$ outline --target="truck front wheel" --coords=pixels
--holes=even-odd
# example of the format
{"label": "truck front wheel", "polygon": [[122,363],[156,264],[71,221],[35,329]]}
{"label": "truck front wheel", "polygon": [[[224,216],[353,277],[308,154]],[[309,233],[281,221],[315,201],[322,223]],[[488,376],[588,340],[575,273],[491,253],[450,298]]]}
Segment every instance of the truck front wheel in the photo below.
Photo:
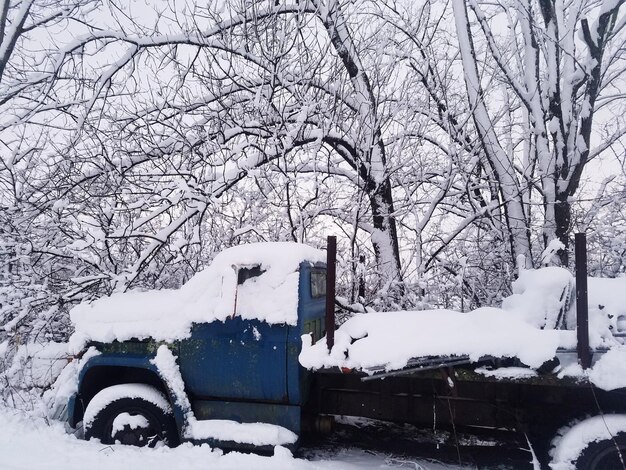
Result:
{"label": "truck front wheel", "polygon": [[171,411],[170,405],[164,395],[154,387],[143,384],[123,384],[105,388],[93,397],[86,408],[83,423],[85,439],[98,438],[104,444],[110,444],[119,443],[128,445],[153,447],[160,442],[173,447],[179,443],[177,429]]}

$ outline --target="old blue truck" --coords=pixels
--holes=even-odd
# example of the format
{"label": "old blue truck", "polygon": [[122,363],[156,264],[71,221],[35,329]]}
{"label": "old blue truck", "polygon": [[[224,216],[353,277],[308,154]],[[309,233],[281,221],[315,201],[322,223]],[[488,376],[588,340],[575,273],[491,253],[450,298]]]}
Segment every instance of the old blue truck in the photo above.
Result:
{"label": "old blue truck", "polygon": [[[310,399],[312,374],[298,364],[302,335],[309,334],[317,341],[325,333],[326,265],[317,260],[298,259],[292,266],[296,281],[287,287],[281,278],[273,294],[280,297],[281,290],[296,289],[293,317],[289,319],[279,317],[271,321],[240,313],[243,302],[261,302],[254,290],[244,299],[244,288],[257,284],[273,272],[267,272],[268,263],[247,263],[225,267],[227,277],[231,268],[236,284],[232,293],[232,313],[212,321],[190,321],[189,332],[166,342],[159,333],[142,338],[87,341],[84,349],[98,352],[81,367],[77,389],[68,406],[68,421],[73,427],[82,421],[86,438],[95,437],[106,443],[118,442],[141,445],[162,440],[173,446],[183,440],[216,442],[229,446],[293,444],[303,430],[303,409]],[[288,244],[258,245],[259,250],[274,248],[279,256],[302,257],[298,248]],[[175,362],[173,378],[155,358],[168,354]],[[275,428],[261,427],[258,431],[245,423],[262,423]],[[217,429],[201,429],[209,422],[221,424]],[[174,384],[177,380],[183,384],[177,395]],[[263,435],[268,433],[277,437],[264,440]],[[273,308],[281,308],[284,302],[280,299],[269,299],[282,303]],[[288,268],[282,277],[290,275]],[[195,425],[190,427],[190,417]]]}
{"label": "old blue truck", "polygon": [[[177,444],[184,441],[207,442],[225,447],[253,446],[257,448],[296,444],[300,436],[329,426],[334,415],[348,415],[441,428],[503,432],[518,436],[522,445],[532,444],[536,456],[546,464],[552,458],[548,443],[557,442],[599,416],[612,416],[614,433],[609,438],[592,439],[567,461],[579,468],[599,469],[622,468],[622,452],[626,447],[626,403],[622,389],[607,391],[577,380],[557,377],[553,372],[560,359],[577,352],[565,349],[528,377],[505,378],[477,373],[477,366],[494,368],[519,365],[514,358],[483,357],[478,360],[460,356],[415,358],[399,371],[367,374],[362,371],[329,367],[310,372],[298,363],[304,334],[316,342],[327,334],[327,304],[332,306],[334,279],[327,279],[327,264],[334,264],[334,253],[326,264],[313,252],[292,251],[284,244],[273,250],[258,246],[223,272],[232,271],[231,282],[222,281],[219,295],[230,299],[220,313],[207,317],[211,321],[200,321],[202,316],[190,317],[184,334],[167,335],[167,317],[143,317],[148,333],[140,335],[137,328],[124,330],[126,335],[111,335],[102,323],[93,335],[84,337],[81,346],[84,355],[76,389],[67,406],[69,425],[76,427],[82,424],[86,438],[98,438],[104,443],[118,442],[134,445]],[[292,318],[265,318],[244,313],[266,305],[257,293],[266,286],[277,289],[273,300],[277,307],[293,301],[294,313]],[[293,271],[291,281],[279,281],[267,264],[281,255],[295,257],[285,272]],[[158,301],[147,308],[139,296],[134,303],[148,309],[159,309]],[[254,263],[254,254],[266,250],[264,261]],[[202,304],[196,291],[193,309]],[[284,293],[294,289],[292,297]],[[183,300],[178,308],[186,309]]]}

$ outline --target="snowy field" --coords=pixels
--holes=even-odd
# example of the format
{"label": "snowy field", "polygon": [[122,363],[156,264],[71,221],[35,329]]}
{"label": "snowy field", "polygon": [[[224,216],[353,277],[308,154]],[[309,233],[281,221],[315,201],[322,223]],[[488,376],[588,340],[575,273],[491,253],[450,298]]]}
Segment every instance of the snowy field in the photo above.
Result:
{"label": "snowy field", "polygon": [[472,465],[461,467],[435,459],[402,455],[397,452],[386,452],[355,447],[347,447],[330,442],[326,446],[306,449],[306,458],[295,458],[287,449],[277,448],[274,456],[263,456],[233,452],[227,453],[205,446],[182,445],[174,449],[167,448],[147,449],[119,445],[105,446],[95,441],[84,441],[66,433],[63,424],[58,422],[46,423],[43,419],[30,416],[12,409],[0,408],[0,470],[29,470],[38,469],[61,470],[146,469],[155,470],[190,469],[290,469],[301,470],[324,469],[334,470],[371,469],[414,469],[433,470],[471,468],[517,468],[509,466],[493,465],[488,467]]}

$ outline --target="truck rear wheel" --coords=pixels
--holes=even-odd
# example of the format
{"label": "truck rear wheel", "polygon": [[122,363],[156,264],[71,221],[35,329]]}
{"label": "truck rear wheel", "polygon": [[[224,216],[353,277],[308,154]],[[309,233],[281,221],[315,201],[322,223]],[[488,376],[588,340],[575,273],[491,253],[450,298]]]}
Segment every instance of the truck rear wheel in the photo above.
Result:
{"label": "truck rear wheel", "polygon": [[623,460],[626,456],[626,435],[622,433],[612,439],[604,440],[596,442],[590,443],[583,451],[575,462],[575,469],[594,470],[622,470],[625,468]]}
{"label": "truck rear wheel", "polygon": [[86,408],[83,422],[85,439],[98,438],[104,444],[113,444],[118,442],[127,445],[155,447],[160,441],[169,446],[176,446],[179,442],[177,428],[171,412],[171,408],[165,396],[155,388],[144,384],[123,384],[105,388],[93,397]]}
{"label": "truck rear wheel", "polygon": [[626,470],[626,415],[614,414],[606,414],[585,419],[574,424],[561,429],[552,442],[553,447],[550,453],[552,458],[551,468],[555,470]]}

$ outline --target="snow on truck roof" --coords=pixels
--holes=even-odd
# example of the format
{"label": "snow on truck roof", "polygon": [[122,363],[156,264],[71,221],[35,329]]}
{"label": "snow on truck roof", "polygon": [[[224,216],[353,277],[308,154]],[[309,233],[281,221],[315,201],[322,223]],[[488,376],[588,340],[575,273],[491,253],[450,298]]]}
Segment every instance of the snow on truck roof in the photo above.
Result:
{"label": "snow on truck roof", "polygon": [[[158,341],[172,341],[190,336],[191,324],[225,319],[235,313],[245,319],[258,319],[273,324],[297,324],[299,265],[304,261],[315,263],[325,261],[325,252],[306,245],[286,242],[246,244],[227,249],[216,256],[210,266],[198,273],[179,289],[171,290],[132,291],[113,294],[90,303],[80,303],[69,312],[76,331],[70,339],[70,350],[79,351],[90,341],[105,342],[152,338]],[[259,266],[262,274],[246,279],[238,286],[238,268],[248,268]]]}

